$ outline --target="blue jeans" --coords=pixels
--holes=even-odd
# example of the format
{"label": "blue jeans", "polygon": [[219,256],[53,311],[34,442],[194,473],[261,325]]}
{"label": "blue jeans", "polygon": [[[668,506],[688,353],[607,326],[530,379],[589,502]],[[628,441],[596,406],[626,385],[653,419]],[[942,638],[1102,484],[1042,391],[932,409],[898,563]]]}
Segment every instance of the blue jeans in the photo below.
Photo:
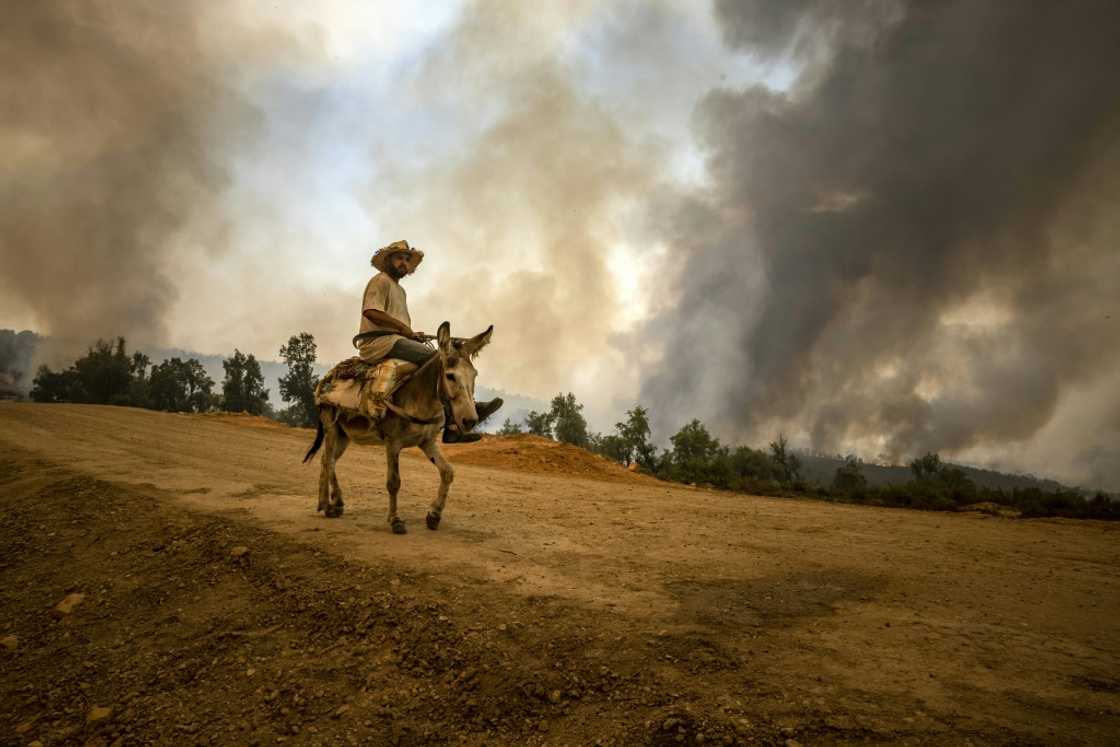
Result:
{"label": "blue jeans", "polygon": [[386,357],[388,358],[401,359],[418,365],[422,365],[429,360],[432,356],[436,355],[436,351],[427,345],[407,338],[399,340],[395,343]]}

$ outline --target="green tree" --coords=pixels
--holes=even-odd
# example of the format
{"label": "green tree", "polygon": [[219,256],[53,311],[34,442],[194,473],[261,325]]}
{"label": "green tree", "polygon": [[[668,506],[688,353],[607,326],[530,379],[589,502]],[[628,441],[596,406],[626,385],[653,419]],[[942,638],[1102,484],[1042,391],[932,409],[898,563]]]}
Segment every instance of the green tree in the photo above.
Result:
{"label": "green tree", "polygon": [[550,413],[553,423],[553,434],[558,441],[582,447],[587,447],[589,443],[589,438],[586,421],[582,414],[583,405],[579,404],[571,392],[566,395],[558,394],[552,400]]}
{"label": "green tree", "polygon": [[549,412],[545,412],[529,411],[526,417],[526,427],[529,434],[552,439],[552,432],[554,416]]}
{"label": "green tree", "polygon": [[86,355],[76,360],[74,366],[86,395],[86,401],[97,404],[128,404],[132,362],[126,351],[124,337],[119,337],[114,341],[98,340],[88,351]]}
{"label": "green tree", "polygon": [[524,432],[520,424],[514,423],[508,417],[503,423],[497,434],[503,436],[511,436],[520,435]]}
{"label": "green tree", "polygon": [[778,479],[780,475],[777,466],[771,457],[765,452],[745,446],[739,446],[730,455],[730,463],[731,469],[736,478],[736,487],[740,488],[752,485],[758,481],[766,481]]}
{"label": "green tree", "polygon": [[784,434],[779,434],[777,441],[770,443],[771,458],[779,470],[779,479],[784,483],[792,483],[800,480],[801,460],[788,448],[788,442]]}
{"label": "green tree", "polygon": [[863,463],[854,455],[849,454],[845,459],[843,464],[836,470],[832,484],[833,489],[840,492],[853,495],[863,493],[867,487],[867,480],[863,472]]}
{"label": "green tree", "polygon": [[55,372],[45,365],[41,365],[37,371],[30,394],[31,399],[36,402],[56,403],[61,402],[86,402],[86,396],[76,370],[72,367],[63,371]]}
{"label": "green tree", "polygon": [[149,383],[151,402],[154,409],[177,412],[204,412],[212,407],[212,390],[214,383],[198,360],[192,358],[185,361],[175,357],[153,367]]}
{"label": "green tree", "polygon": [[909,465],[917,480],[929,479],[937,476],[943,469],[944,465],[939,455],[928,451],[924,456],[912,460]]}
{"label": "green tree", "polygon": [[651,433],[647,409],[637,404],[633,409],[627,411],[627,421],[616,423],[616,428],[623,456],[622,463],[629,464],[636,461],[641,468],[646,471],[653,471],[656,459],[656,449],[649,441]]}
{"label": "green tree", "polygon": [[317,346],[312,335],[302,331],[299,335],[293,335],[286,344],[280,348],[280,355],[288,367],[288,373],[279,379],[281,397],[283,401],[292,403],[283,416],[286,422],[304,426],[314,426],[318,420],[318,412],[315,402],[315,389],[318,383],[318,377],[314,375],[314,365],[316,361]]}
{"label": "green tree", "polygon": [[236,349],[232,358],[222,360],[225,376],[222,387],[222,408],[231,412],[247,412],[254,415],[261,415],[266,412],[268,403],[268,391],[264,386],[264,380],[259,363],[252,354],[246,355]]}
{"label": "green tree", "polygon": [[733,477],[728,449],[720,444],[719,440],[711,435],[701,421],[694,419],[670,438],[672,449],[663,457],[659,470],[664,477],[681,482],[709,484],[718,487],[732,487]]}
{"label": "green tree", "polygon": [[56,373],[46,366],[40,367],[33,382],[32,400],[48,402],[64,402],[143,406],[147,404],[147,385],[145,373],[150,361],[146,355],[138,352],[128,355],[124,338],[119,337],[112,341],[99,340],[92,346],[66,370]]}
{"label": "green tree", "polygon": [[594,452],[623,465],[629,465],[629,455],[630,451],[622,437],[616,434],[603,435],[596,433],[589,437],[589,449]]}
{"label": "green tree", "polygon": [[151,404],[150,397],[150,383],[148,377],[148,369],[151,364],[150,358],[142,352],[136,351],[131,356],[129,367],[130,367],[129,402],[132,406],[150,408]]}

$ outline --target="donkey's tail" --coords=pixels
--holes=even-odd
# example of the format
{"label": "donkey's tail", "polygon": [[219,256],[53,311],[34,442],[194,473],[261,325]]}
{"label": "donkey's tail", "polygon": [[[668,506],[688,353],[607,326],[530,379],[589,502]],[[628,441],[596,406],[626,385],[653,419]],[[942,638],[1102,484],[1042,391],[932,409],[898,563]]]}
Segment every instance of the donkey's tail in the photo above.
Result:
{"label": "donkey's tail", "polygon": [[303,463],[306,463],[312,459],[321,447],[324,439],[324,429],[321,417],[317,425],[316,438],[303,459]]}

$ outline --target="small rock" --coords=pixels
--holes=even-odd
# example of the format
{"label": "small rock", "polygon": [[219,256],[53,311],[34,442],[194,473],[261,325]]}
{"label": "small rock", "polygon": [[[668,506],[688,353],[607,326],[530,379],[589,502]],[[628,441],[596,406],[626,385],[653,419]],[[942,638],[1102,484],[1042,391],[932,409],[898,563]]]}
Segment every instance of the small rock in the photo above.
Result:
{"label": "small rock", "polygon": [[7,635],[0,639],[0,644],[9,651],[15,651],[18,647],[18,638],[14,635]]}
{"label": "small rock", "polygon": [[81,593],[71,593],[61,600],[54,608],[55,614],[61,617],[69,615],[83,602],[85,595]]}
{"label": "small rock", "polygon": [[29,721],[18,724],[15,728],[16,734],[24,734],[31,730],[33,726],[33,722]]}
{"label": "small rock", "polygon": [[86,719],[87,724],[99,723],[108,720],[113,714],[112,708],[107,707],[93,706],[89,712]]}
{"label": "small rock", "polygon": [[336,719],[340,718],[349,710],[350,706],[345,704],[340,706],[332,713],[332,717]]}
{"label": "small rock", "polygon": [[785,742],[785,747],[803,747],[797,740],[793,739],[787,739]]}
{"label": "small rock", "polygon": [[549,695],[549,699],[553,704],[557,704],[561,702],[562,698],[561,692],[558,690],[552,690]]}
{"label": "small rock", "polygon": [[38,740],[33,740],[35,741],[30,742],[27,747],[44,747],[44,746],[42,742]]}
{"label": "small rock", "polygon": [[229,557],[233,560],[239,562],[243,562],[247,561],[250,550],[247,546],[234,546],[229,553]]}

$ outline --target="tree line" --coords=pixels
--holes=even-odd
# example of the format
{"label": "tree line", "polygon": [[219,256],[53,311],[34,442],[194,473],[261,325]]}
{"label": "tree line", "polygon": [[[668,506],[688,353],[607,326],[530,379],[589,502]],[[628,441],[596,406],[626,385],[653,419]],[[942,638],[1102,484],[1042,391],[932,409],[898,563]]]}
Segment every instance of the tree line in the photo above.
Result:
{"label": "tree line", "polygon": [[1120,519],[1120,503],[1101,491],[1090,497],[1072,488],[994,488],[976,484],[961,468],[942,461],[938,454],[928,453],[909,462],[912,479],[900,485],[871,486],[863,472],[863,462],[853,455],[845,456],[829,484],[810,484],[802,477],[802,463],[782,433],[764,449],[722,444],[698,418],[684,425],[669,440],[671,446],[660,451],[650,442],[649,410],[639,405],[626,412],[626,420],[616,423],[614,434],[591,433],[582,414],[583,407],[571,393],[555,395],[548,411],[530,411],[522,424],[506,420],[497,433],[506,437],[526,433],[572,444],[664,480],[752,494],[813,497],[833,501],[934,510],[954,510],[981,502],[1013,508],[1025,517],[1059,516],[1073,518]]}
{"label": "tree line", "polygon": [[279,379],[281,399],[290,405],[277,412],[272,407],[259,362],[252,353],[246,354],[237,349],[222,361],[224,377],[219,387],[196,358],[171,357],[153,365],[150,357],[139,351],[129,352],[123,336],[112,340],[99,339],[67,368],[56,371],[45,365],[39,367],[33,380],[29,397],[36,402],[63,402],[128,406],[173,412],[241,412],[273,418],[292,425],[312,425],[318,420],[313,394],[319,378],[314,374],[317,350],[313,335],[304,332],[292,336],[279,352],[289,372]]}
{"label": "tree line", "polygon": [[552,439],[586,449],[626,466],[634,465],[639,470],[666,480],[732,490],[757,492],[761,487],[802,488],[800,459],[790,448],[786,436],[780,435],[765,451],[743,446],[733,448],[723,445],[698,418],[686,424],[670,438],[671,447],[660,451],[652,444],[648,409],[638,405],[626,412],[626,419],[615,424],[615,432],[605,434],[589,432],[582,406],[571,392],[555,395],[548,411],[530,411],[522,424],[506,419],[497,434],[506,436],[526,433]]}
{"label": "tree line", "polygon": [[[801,460],[781,433],[764,449],[725,445],[697,418],[684,425],[669,439],[670,447],[659,450],[651,441],[650,410],[636,404],[609,434],[590,432],[581,405],[571,392],[556,394],[547,411],[530,411],[521,424],[506,420],[497,433],[503,436],[527,433],[571,444],[664,480],[763,495],[800,495],[836,501],[948,511],[983,501],[1013,508],[1025,516],[1059,516],[1075,518],[1120,519],[1120,504],[1102,492],[1087,498],[1081,491],[1067,488],[993,488],[976,484],[958,467],[944,462],[931,452],[910,462],[912,480],[900,485],[870,486],[863,472],[863,463],[853,455],[846,456],[828,485],[810,484],[801,476]],[[197,358],[170,357],[155,365],[142,351],[129,352],[124,338],[97,341],[68,368],[58,371],[40,365],[29,396],[35,401],[121,405],[176,412],[242,412],[270,417],[291,425],[312,426],[318,420],[315,402],[317,348],[313,335],[301,331],[278,350],[288,372],[279,379],[280,398],[289,405],[277,412],[272,409],[260,365],[254,355],[237,351],[223,361],[224,377],[219,389]]]}

